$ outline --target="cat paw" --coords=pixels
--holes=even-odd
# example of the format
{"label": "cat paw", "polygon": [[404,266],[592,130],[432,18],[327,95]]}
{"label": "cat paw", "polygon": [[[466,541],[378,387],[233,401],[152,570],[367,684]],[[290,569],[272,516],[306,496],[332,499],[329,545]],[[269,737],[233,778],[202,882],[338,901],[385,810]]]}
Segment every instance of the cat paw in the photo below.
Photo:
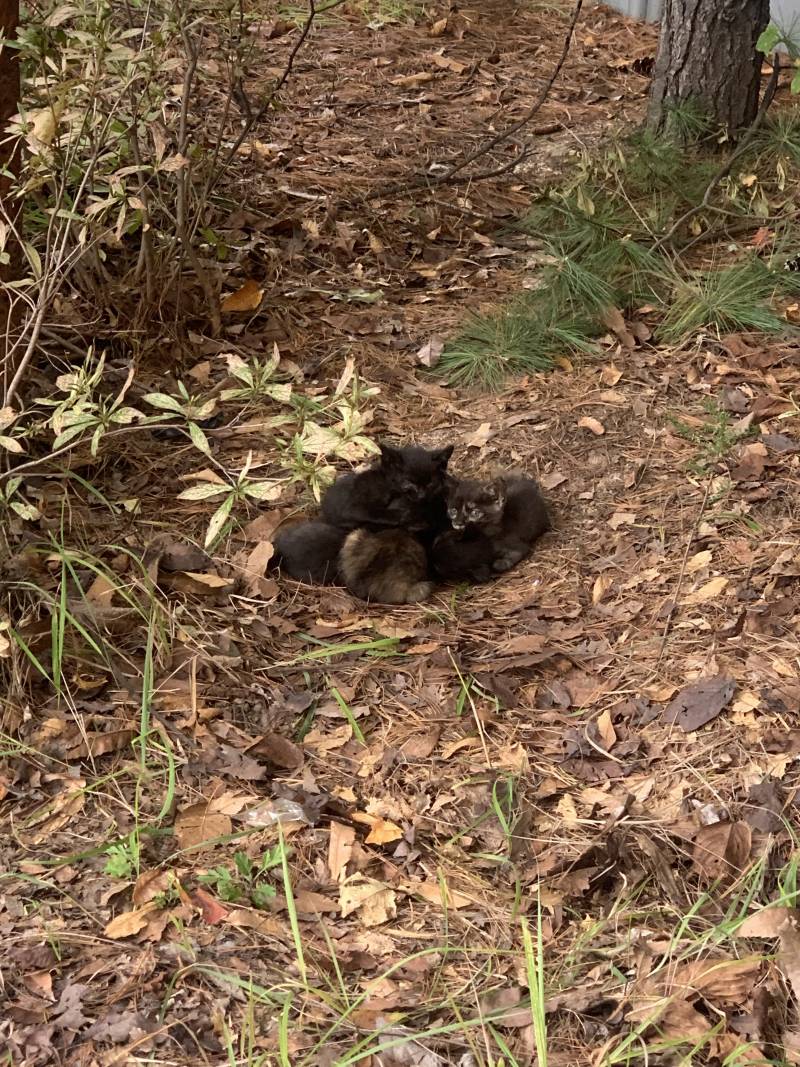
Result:
{"label": "cat paw", "polygon": [[425,581],[417,583],[410,587],[406,599],[406,603],[415,603],[424,601],[428,599],[433,591],[434,586],[432,582]]}
{"label": "cat paw", "polygon": [[492,566],[493,571],[497,573],[502,573],[512,568],[518,561],[518,557],[505,555],[497,558],[493,561]]}

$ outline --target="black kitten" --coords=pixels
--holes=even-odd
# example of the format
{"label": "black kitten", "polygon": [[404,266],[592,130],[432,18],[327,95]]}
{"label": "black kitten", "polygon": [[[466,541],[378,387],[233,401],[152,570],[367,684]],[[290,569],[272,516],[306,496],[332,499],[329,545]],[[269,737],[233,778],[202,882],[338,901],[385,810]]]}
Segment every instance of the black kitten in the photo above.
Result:
{"label": "black kitten", "polygon": [[447,527],[445,493],[447,465],[453,450],[453,445],[433,451],[414,446],[396,447],[380,442],[381,457],[377,464],[362,473],[349,473],[339,477],[322,497],[322,515],[327,523],[345,530],[360,528],[376,531],[397,527],[433,536]]}
{"label": "black kitten", "polygon": [[275,555],[274,560],[280,567],[282,572],[300,581],[315,584],[338,584],[341,580],[338,562],[339,554],[346,537],[345,531],[320,521],[308,521],[290,525],[280,531],[274,541]]}
{"label": "black kitten", "polygon": [[340,573],[348,589],[362,599],[393,604],[414,603],[428,599],[434,585],[429,581],[427,556],[422,544],[412,535],[402,530],[392,529],[376,532],[358,529],[347,534],[339,556]]}
{"label": "black kitten", "polygon": [[497,478],[490,482],[451,479],[447,495],[448,514],[452,528],[437,537],[431,549],[431,561],[436,574],[444,580],[484,582],[511,568],[529,554],[533,544],[551,526],[543,498],[535,481],[521,476]]}

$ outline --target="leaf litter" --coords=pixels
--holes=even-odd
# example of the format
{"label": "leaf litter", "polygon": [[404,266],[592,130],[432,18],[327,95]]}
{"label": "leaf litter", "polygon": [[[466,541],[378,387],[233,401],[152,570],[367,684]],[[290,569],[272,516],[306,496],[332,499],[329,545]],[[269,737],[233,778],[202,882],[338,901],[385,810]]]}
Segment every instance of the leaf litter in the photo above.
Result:
{"label": "leaf litter", "polygon": [[[472,1063],[475,1033],[494,1055],[532,1061],[531,987],[519,919],[542,937],[550,1062],[620,1062],[622,1041],[701,1043],[709,1063],[797,1048],[799,992],[791,830],[800,756],[796,523],[790,496],[798,475],[798,438],[786,397],[800,384],[796,347],[747,337],[707,338],[696,359],[652,345],[646,315],[610,310],[604,364],[563,361],[558,372],[509,382],[493,397],[445,389],[428,375],[464,314],[523,286],[526,250],[492,235],[529,205],[537,176],[509,174],[411,206],[402,197],[368,208],[369,191],[483,136],[502,99],[512,120],[533,96],[525,50],[549,51],[561,32],[533,11],[451,13],[379,26],[379,54],[355,44],[350,19],[316,28],[302,79],[288,79],[264,157],[299,139],[306,145],[290,173],[259,162],[252,144],[238,160],[260,212],[228,219],[231,243],[280,253],[285,274],[275,292],[245,260],[226,275],[220,307],[238,351],[280,351],[300,380],[339,382],[343,365],[379,390],[371,433],[457,445],[457,468],[478,476],[520,466],[541,478],[557,522],[530,560],[488,587],[438,592],[427,609],[357,604],[347,593],[275,581],[270,569],[274,531],[307,505],[291,486],[249,510],[239,531],[217,550],[203,551],[205,503],[176,498],[180,486],[226,484],[214,467],[198,470],[162,441],[135,456],[122,494],[166,534],[152,543],[75,496],[96,548],[124,543],[158,592],[171,639],[152,656],[135,604],[127,604],[110,666],[85,642],[64,649],[73,709],[39,686],[25,708],[8,707],[7,731],[29,747],[3,756],[0,773],[4,836],[0,916],[7,974],[2,1040],[20,1063],[112,1061],[138,1055],[175,1063],[228,1062],[225,1025],[269,1058],[287,1041],[293,1062],[323,1062],[316,1044],[327,1032],[328,1063],[351,1052],[354,1025],[386,1063]],[[607,130],[617,110],[639,116],[646,84],[635,69],[654,32],[599,7],[586,21],[544,119],[570,128],[542,138],[541,174],[553,173],[576,141]],[[681,414],[702,428],[710,395],[759,429],[729,456],[705,504],[692,439],[674,434],[660,402],[666,389]],[[213,438],[216,459],[229,469],[266,461],[262,428],[275,413],[268,405]],[[110,627],[134,572],[106,552],[109,576],[77,574],[74,595]],[[191,360],[195,381],[227,389],[230,347],[197,328]],[[45,657],[51,628],[26,619],[23,636],[34,654]],[[343,984],[354,1019],[314,993],[332,979]],[[17,559],[54,594],[59,563]],[[149,713],[145,773],[140,775],[142,707]],[[267,36],[279,48],[291,48],[290,26]],[[356,72],[331,88],[330,63]],[[141,702],[145,673],[153,674],[153,705]],[[288,1002],[289,1035],[275,1022]]]}

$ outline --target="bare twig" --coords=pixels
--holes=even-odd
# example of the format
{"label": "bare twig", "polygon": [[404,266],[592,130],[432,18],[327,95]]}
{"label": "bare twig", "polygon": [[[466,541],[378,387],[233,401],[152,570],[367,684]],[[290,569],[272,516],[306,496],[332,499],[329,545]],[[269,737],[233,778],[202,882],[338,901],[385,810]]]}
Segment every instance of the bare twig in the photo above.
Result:
{"label": "bare twig", "polygon": [[670,241],[677,231],[692,218],[702,211],[711,209],[710,200],[712,194],[718,185],[729,173],[736,162],[749,147],[755,135],[762,124],[776,91],[780,70],[780,61],[777,51],[772,58],[773,69],[757,114],[753,122],[747,130],[737,148],[711,179],[700,202],[689,209],[675,221],[668,231],[655,244],[652,251],[657,251]]}
{"label": "bare twig", "polygon": [[230,163],[253,128],[263,117],[290,76],[297,55],[309,34],[317,14],[317,10],[315,0],[308,0],[309,6],[309,11],[298,38],[290,52],[284,69],[277,81],[273,86],[268,96],[256,112],[251,109],[243,127],[227,154],[219,170],[224,170]]}

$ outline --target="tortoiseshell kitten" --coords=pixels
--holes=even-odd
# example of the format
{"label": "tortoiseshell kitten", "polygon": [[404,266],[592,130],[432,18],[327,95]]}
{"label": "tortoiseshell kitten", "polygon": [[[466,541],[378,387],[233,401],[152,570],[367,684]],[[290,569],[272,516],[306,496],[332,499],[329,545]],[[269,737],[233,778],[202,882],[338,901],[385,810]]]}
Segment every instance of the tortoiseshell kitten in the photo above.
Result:
{"label": "tortoiseshell kitten", "polygon": [[535,541],[551,527],[548,512],[536,482],[524,476],[504,476],[488,482],[450,478],[447,494],[448,514],[452,528],[436,537],[431,550],[431,561],[435,574],[446,581],[485,582],[510,569],[528,555]]}
{"label": "tortoiseshell kitten", "polygon": [[447,466],[454,446],[431,450],[415,446],[396,447],[380,442],[380,460],[366,471],[346,474],[338,478],[322,497],[322,518],[331,525],[346,530],[361,528],[377,531],[398,527],[431,538],[447,527],[445,496]]}
{"label": "tortoiseshell kitten", "polygon": [[392,604],[414,603],[426,600],[434,589],[429,577],[428,561],[424,547],[412,534],[398,528],[374,532],[361,528],[348,533],[339,555],[339,570],[346,587],[361,599]]}
{"label": "tortoiseshell kitten", "polygon": [[279,566],[282,572],[299,581],[315,584],[337,584],[341,582],[339,567],[339,554],[347,535],[345,531],[321,521],[314,520],[296,523],[282,528],[274,540],[275,555],[272,560]]}

